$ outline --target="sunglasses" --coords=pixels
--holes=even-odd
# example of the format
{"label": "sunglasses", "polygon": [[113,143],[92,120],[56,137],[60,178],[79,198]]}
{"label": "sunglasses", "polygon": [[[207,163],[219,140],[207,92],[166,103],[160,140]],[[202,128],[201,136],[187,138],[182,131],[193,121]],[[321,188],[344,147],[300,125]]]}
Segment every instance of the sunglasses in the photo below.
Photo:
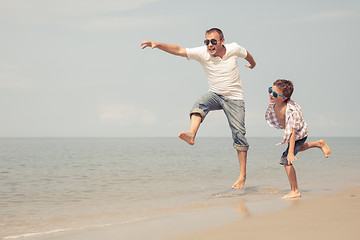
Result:
{"label": "sunglasses", "polygon": [[271,94],[272,93],[274,98],[277,98],[278,96],[286,98],[286,96],[278,94],[278,93],[272,90],[272,87],[269,87],[268,89],[268,93]]}
{"label": "sunglasses", "polygon": [[210,41],[212,45],[217,45],[218,40],[214,39],[208,40],[207,38],[205,41],[204,39],[204,44],[207,45],[209,45]]}

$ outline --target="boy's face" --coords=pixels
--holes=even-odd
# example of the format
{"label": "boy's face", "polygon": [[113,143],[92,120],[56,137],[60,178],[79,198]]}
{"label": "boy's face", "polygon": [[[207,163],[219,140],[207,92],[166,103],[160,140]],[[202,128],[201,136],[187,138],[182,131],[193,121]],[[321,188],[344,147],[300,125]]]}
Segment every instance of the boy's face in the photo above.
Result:
{"label": "boy's face", "polygon": [[270,103],[280,103],[284,102],[287,98],[288,97],[283,97],[279,95],[283,95],[283,91],[279,88],[277,86],[273,85],[272,88],[273,92],[276,92],[278,94],[277,98],[274,97],[274,93],[270,93],[269,95],[270,99]]}

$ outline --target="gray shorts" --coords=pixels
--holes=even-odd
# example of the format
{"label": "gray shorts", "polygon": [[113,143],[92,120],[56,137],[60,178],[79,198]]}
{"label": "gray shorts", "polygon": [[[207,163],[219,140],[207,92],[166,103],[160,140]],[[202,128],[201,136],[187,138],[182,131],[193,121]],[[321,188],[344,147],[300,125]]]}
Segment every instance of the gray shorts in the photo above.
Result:
{"label": "gray shorts", "polygon": [[[303,137],[305,138],[296,141],[295,144],[294,151],[294,155],[296,155],[299,151],[302,146],[303,146],[307,139],[307,137]],[[281,165],[289,165],[287,159],[287,157],[289,149],[289,143],[288,146],[285,152],[283,152],[280,162]],[[292,165],[291,163],[290,165]]]}
{"label": "gray shorts", "polygon": [[203,121],[208,113],[213,110],[223,110],[227,118],[230,128],[232,132],[232,137],[234,142],[233,147],[240,151],[247,151],[249,147],[247,140],[245,137],[246,132],[245,127],[245,104],[243,100],[239,100],[231,99],[221,95],[212,92],[208,92],[199,98],[195,103],[191,111],[190,112],[190,116],[195,113],[200,114]]}

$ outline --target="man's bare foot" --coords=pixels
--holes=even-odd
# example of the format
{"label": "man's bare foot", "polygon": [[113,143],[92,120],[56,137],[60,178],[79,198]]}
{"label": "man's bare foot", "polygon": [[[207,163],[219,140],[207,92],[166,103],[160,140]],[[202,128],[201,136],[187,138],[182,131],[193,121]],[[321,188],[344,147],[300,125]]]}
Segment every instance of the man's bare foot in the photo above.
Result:
{"label": "man's bare foot", "polygon": [[246,177],[239,177],[237,181],[233,184],[232,188],[235,189],[240,190],[244,187],[245,183]]}
{"label": "man's bare foot", "polygon": [[290,191],[290,192],[282,197],[280,198],[283,199],[289,199],[300,198],[301,196],[300,192],[298,191]]}
{"label": "man's bare foot", "polygon": [[194,135],[193,135],[189,133],[181,132],[178,137],[186,142],[190,145],[194,145],[195,141],[194,142],[195,138]]}
{"label": "man's bare foot", "polygon": [[320,147],[324,154],[327,159],[330,155],[331,151],[329,147],[325,142],[325,141],[321,139],[320,141],[319,139],[320,143]]}

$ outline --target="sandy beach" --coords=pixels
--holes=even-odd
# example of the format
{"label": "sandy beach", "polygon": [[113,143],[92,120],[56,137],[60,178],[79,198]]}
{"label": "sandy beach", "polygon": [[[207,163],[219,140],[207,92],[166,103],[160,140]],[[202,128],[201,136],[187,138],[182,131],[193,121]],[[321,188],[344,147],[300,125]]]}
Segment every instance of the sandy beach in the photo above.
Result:
{"label": "sandy beach", "polygon": [[[219,207],[214,212],[214,208],[206,209],[201,214],[188,212],[169,217],[154,219],[124,226],[109,226],[98,229],[63,232],[29,237],[25,239],[48,240],[110,240],[127,239],[138,240],[142,239],[159,240],[198,240],[202,239],[213,240],[225,239],[229,240],[250,239],[254,240],[273,239],[281,240],[286,239],[300,240],[309,239],[331,240],[340,239],[358,239],[360,235],[360,186],[356,186],[315,198],[291,200],[281,200],[287,207],[278,210],[270,209],[267,213],[255,215],[247,214],[234,205],[227,208]],[[231,212],[242,212],[242,218],[234,218]]]}
{"label": "sandy beach", "polygon": [[213,228],[180,235],[166,240],[194,240],[205,239],[209,240],[216,239],[236,240],[243,239],[261,240],[266,239],[275,239],[279,240],[286,239],[298,240],[309,239],[322,239],[326,240],[337,239],[359,239],[360,235],[360,186],[344,189],[341,193],[333,194],[313,199],[308,199],[290,200],[294,203],[289,207],[283,210],[258,216],[250,217],[244,220]]}

